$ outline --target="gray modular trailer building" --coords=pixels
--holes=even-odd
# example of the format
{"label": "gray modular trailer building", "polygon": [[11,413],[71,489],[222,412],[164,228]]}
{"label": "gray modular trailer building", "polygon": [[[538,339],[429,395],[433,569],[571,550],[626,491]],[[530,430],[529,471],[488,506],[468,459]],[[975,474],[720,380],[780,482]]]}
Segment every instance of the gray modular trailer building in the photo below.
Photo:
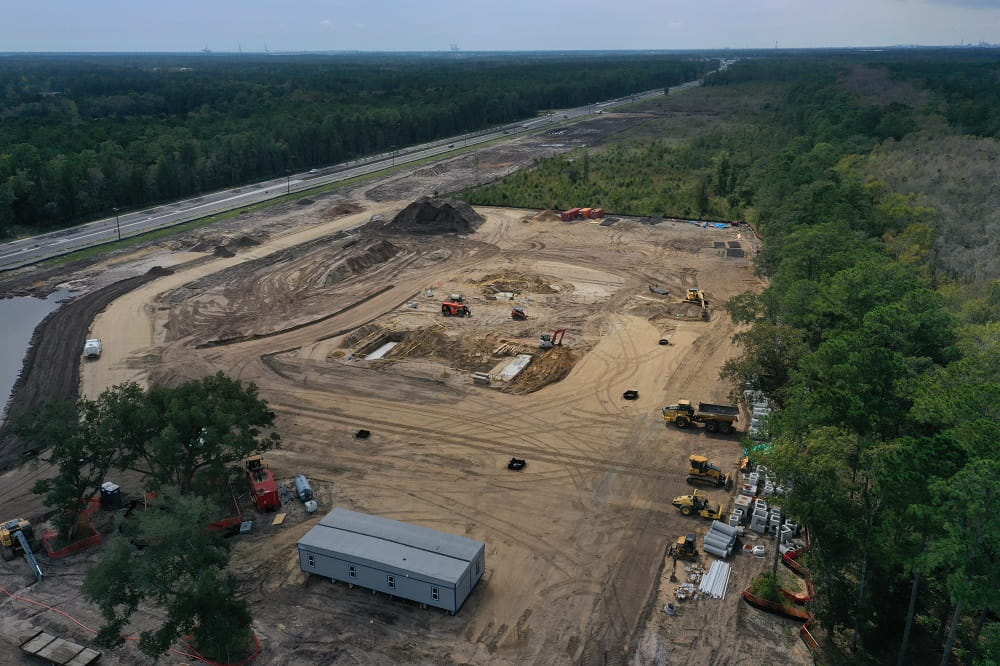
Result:
{"label": "gray modular trailer building", "polygon": [[297,542],[301,571],[326,577],[450,611],[456,613],[485,572],[485,544],[479,541],[415,525],[336,507]]}

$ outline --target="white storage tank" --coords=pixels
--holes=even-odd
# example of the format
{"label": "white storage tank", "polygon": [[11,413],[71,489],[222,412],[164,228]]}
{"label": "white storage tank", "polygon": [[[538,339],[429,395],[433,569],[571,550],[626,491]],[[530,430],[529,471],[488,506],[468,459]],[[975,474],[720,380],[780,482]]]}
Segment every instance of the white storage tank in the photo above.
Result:
{"label": "white storage tank", "polygon": [[294,483],[297,495],[300,500],[301,501],[305,502],[313,499],[313,491],[306,476],[304,475],[299,475],[294,478]]}

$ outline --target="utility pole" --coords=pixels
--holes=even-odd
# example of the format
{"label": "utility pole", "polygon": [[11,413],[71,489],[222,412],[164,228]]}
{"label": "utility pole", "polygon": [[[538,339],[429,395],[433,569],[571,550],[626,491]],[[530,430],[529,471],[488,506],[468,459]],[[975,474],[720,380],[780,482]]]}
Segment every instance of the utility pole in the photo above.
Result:
{"label": "utility pole", "polygon": [[114,206],[113,210],[115,214],[116,222],[117,237],[120,242],[121,239],[121,234],[119,220],[119,208]]}
{"label": "utility pole", "polygon": [[286,194],[290,194],[290,178],[291,170],[286,170]]}

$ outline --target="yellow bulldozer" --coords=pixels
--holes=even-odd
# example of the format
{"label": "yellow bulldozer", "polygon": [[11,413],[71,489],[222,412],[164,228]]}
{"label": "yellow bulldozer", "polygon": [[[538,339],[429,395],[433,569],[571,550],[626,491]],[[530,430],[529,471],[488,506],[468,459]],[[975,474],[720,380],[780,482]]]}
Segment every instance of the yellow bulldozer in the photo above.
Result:
{"label": "yellow bulldozer", "polygon": [[688,533],[679,537],[670,547],[668,551],[668,556],[678,559],[696,561],[698,557],[698,552],[696,548],[696,535],[692,533]]}
{"label": "yellow bulldozer", "polygon": [[721,471],[719,467],[708,460],[705,456],[699,455],[691,455],[689,458],[689,467],[687,481],[688,485],[704,485],[714,487],[724,488],[729,491],[733,485],[733,481],[732,476]]}
{"label": "yellow bulldozer", "polygon": [[682,515],[689,516],[693,514],[697,514],[704,518],[712,520],[721,520],[723,511],[721,504],[713,509],[710,505],[707,497],[695,489],[694,494],[675,497],[672,502],[674,506],[678,507]]}

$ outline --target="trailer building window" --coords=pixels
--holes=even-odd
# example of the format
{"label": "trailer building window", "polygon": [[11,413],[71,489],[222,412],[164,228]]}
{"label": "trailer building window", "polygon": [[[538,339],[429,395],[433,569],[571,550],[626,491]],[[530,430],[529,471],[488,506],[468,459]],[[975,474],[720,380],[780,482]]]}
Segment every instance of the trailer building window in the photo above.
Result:
{"label": "trailer building window", "polygon": [[439,600],[439,588],[435,587],[433,587],[431,593],[432,599],[435,600]]}
{"label": "trailer building window", "polygon": [[395,580],[394,576],[390,575],[387,578],[388,587],[392,589],[396,588],[395,587]]}
{"label": "trailer building window", "polygon": [[357,574],[356,567],[350,564],[349,569],[349,576],[352,577],[357,577]]}
{"label": "trailer building window", "polygon": [[315,559],[313,555],[308,555],[308,566],[312,568],[316,567],[315,566]]}

